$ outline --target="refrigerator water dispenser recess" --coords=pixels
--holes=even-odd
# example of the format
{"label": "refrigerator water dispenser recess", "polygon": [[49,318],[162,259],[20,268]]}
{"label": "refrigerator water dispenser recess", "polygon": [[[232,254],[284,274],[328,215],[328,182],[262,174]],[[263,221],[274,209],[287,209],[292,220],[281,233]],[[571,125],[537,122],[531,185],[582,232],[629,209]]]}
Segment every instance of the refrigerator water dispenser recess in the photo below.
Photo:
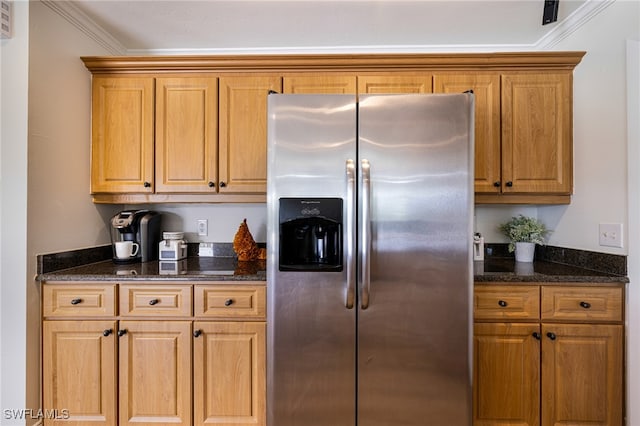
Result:
{"label": "refrigerator water dispenser recess", "polygon": [[279,271],[342,271],[343,266],[342,233],[342,222],[343,202],[341,198],[279,198]]}

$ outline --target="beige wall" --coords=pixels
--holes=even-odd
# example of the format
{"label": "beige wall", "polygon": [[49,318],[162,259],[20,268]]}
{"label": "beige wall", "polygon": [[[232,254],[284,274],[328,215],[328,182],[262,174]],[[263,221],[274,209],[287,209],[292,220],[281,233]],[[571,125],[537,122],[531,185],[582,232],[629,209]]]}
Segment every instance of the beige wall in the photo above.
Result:
{"label": "beige wall", "polygon": [[36,273],[36,255],[106,244],[111,241],[105,226],[106,219],[119,207],[94,205],[89,195],[90,119],[91,76],[78,57],[90,54],[109,54],[48,7],[39,2],[30,2],[29,65],[28,204],[27,241],[27,343],[26,408],[39,408],[40,383],[39,374],[40,331],[39,285],[32,279]]}
{"label": "beige wall", "polygon": [[[26,292],[25,288],[26,268],[26,245],[27,223],[26,219],[27,199],[27,141],[28,45],[29,41],[28,26],[29,12],[27,3],[14,2],[14,38],[0,41],[0,242],[0,408],[25,408],[25,374],[27,370],[26,329]],[[21,424],[17,421],[5,419],[3,414],[0,424]]]}
{"label": "beige wall", "polygon": [[[539,217],[549,223],[557,224],[552,240],[556,245],[619,254],[629,254],[628,260],[630,283],[627,296],[627,425],[640,425],[640,406],[629,402],[640,400],[640,296],[640,272],[637,267],[640,260],[637,234],[629,234],[628,229],[639,230],[640,217],[628,215],[630,200],[638,200],[637,192],[640,188],[640,182],[628,182],[628,153],[638,152],[638,135],[628,137],[628,120],[637,123],[638,118],[627,115],[628,105],[638,105],[640,93],[628,90],[637,85],[640,78],[637,67],[634,74],[629,75],[627,65],[628,59],[627,50],[628,40],[640,41],[640,3],[636,1],[622,1],[618,0],[556,47],[557,50],[586,50],[587,54],[574,73],[574,119],[575,193],[570,206],[539,208]],[[626,233],[624,237],[625,247],[621,249],[599,247],[598,242],[598,223],[624,223]],[[629,159],[630,166],[637,168],[640,158]]]}

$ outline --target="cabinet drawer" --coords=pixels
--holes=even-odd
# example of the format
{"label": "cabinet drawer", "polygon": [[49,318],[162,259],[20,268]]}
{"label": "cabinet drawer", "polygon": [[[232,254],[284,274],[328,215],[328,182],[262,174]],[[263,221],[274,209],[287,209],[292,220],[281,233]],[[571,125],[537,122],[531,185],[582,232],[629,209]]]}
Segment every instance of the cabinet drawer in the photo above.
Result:
{"label": "cabinet drawer", "polygon": [[476,286],[474,289],[474,318],[477,320],[487,319],[512,320],[539,319],[540,305],[538,286]]}
{"label": "cabinet drawer", "polygon": [[266,314],[266,289],[264,285],[244,285],[240,286],[224,285],[196,285],[194,298],[195,302],[195,316],[205,317],[220,318],[226,317],[233,318],[247,318],[264,319]]}
{"label": "cabinet drawer", "polygon": [[173,285],[169,284],[155,285],[136,285],[120,284],[120,316],[136,316],[140,317],[151,316],[176,317],[191,316],[192,310],[192,294],[190,285]]}
{"label": "cabinet drawer", "polygon": [[623,322],[623,289],[619,287],[580,287],[542,286],[542,320],[563,320],[617,322]]}
{"label": "cabinet drawer", "polygon": [[86,316],[97,317],[114,316],[116,313],[116,284],[92,284],[79,283],[62,285],[54,284],[45,284],[43,287],[43,317],[81,317]]}

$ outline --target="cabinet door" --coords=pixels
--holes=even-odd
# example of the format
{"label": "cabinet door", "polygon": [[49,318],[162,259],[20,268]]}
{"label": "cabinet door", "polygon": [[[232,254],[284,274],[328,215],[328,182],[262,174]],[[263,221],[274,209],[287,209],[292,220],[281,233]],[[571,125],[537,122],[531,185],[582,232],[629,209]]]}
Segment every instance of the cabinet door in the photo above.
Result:
{"label": "cabinet door", "polygon": [[219,161],[219,193],[266,193],[267,137],[267,97],[270,90],[281,92],[281,80],[279,76],[236,76],[234,77],[220,77],[220,124]]}
{"label": "cabinet door", "polygon": [[475,193],[501,193],[501,142],[500,75],[496,73],[475,73],[473,74],[435,74],[434,79],[434,93],[460,93],[473,89],[475,101],[475,185]]}
{"label": "cabinet door", "polygon": [[539,337],[540,327],[538,323],[474,323],[474,369],[473,406],[475,426],[493,426],[497,424],[528,426],[538,426],[540,417],[540,344]]}
{"label": "cabinet door", "polygon": [[213,77],[156,78],[156,156],[155,160],[156,168],[155,193],[210,193],[216,191],[217,171],[217,126],[218,112],[217,79]]}
{"label": "cabinet door", "polygon": [[139,77],[123,78],[98,76],[93,78],[92,101],[92,139],[91,162],[91,193],[153,193],[154,161],[154,81],[152,77]]}
{"label": "cabinet door", "polygon": [[542,367],[542,426],[562,425],[589,426],[618,426],[622,424],[623,396],[623,333],[621,325],[589,325],[543,324]]}
{"label": "cabinet door", "polygon": [[266,421],[266,371],[265,322],[195,322],[194,326],[195,334],[199,334],[194,340],[194,425],[199,426],[209,424],[224,426],[264,426]]}
{"label": "cabinet door", "polygon": [[358,89],[358,94],[408,94],[415,93],[417,94],[432,93],[432,78],[430,74],[424,75],[369,75],[357,77]]}
{"label": "cabinet door", "polygon": [[503,193],[529,193],[570,194],[572,189],[572,76],[570,72],[565,73],[507,74],[502,76],[502,147]]}
{"label": "cabinet door", "polygon": [[293,94],[355,94],[357,87],[355,76],[324,74],[307,74],[296,76],[284,76],[284,93]]}
{"label": "cabinet door", "polygon": [[119,374],[119,426],[141,424],[191,426],[192,385],[191,374],[191,321],[121,321],[119,328]]}
{"label": "cabinet door", "polygon": [[48,426],[73,423],[86,425],[109,426],[117,424],[116,406],[116,352],[115,321],[43,321],[43,408],[50,413],[55,413],[56,418],[44,417],[44,425]]}

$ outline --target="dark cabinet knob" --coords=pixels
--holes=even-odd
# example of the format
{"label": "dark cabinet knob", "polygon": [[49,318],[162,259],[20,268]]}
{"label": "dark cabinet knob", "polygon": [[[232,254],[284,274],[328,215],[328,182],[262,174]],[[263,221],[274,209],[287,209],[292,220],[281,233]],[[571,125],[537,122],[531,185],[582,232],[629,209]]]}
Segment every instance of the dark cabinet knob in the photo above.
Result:
{"label": "dark cabinet knob", "polygon": [[507,302],[503,300],[499,300],[498,303],[499,306],[501,307],[505,307],[509,304]]}
{"label": "dark cabinet knob", "polygon": [[198,330],[194,330],[193,335],[193,336],[197,338],[198,337],[202,334],[202,330],[196,329]]}
{"label": "dark cabinet knob", "polygon": [[585,309],[589,309],[591,306],[591,304],[587,302],[583,301],[581,301],[580,304],[581,307]]}
{"label": "dark cabinet knob", "polygon": [[76,299],[72,299],[70,303],[73,305],[76,305],[81,303],[82,301],[82,299],[78,298],[74,298]]}
{"label": "dark cabinet knob", "polygon": [[146,180],[143,184],[144,187],[147,188],[151,187],[151,183],[150,182],[146,182]]}
{"label": "dark cabinet knob", "polygon": [[117,334],[120,338],[121,337],[127,333],[127,330],[125,329],[120,329],[122,330],[118,330]]}
{"label": "dark cabinet knob", "polygon": [[152,299],[147,303],[152,306],[157,304],[159,303],[159,299]]}
{"label": "dark cabinet knob", "polygon": [[508,187],[512,187],[513,186],[513,182],[511,181],[507,181],[505,185]]}
{"label": "dark cabinet knob", "polygon": [[549,339],[552,340],[556,340],[556,336],[557,337],[554,333],[550,332],[549,332],[546,334]]}
{"label": "dark cabinet knob", "polygon": [[499,181],[495,181],[493,184],[494,187],[499,188],[501,186],[501,182]]}
{"label": "dark cabinet knob", "polygon": [[213,181],[209,181],[211,182],[208,182],[208,186],[211,188],[214,188],[215,187],[215,183]]}
{"label": "dark cabinet knob", "polygon": [[221,187],[222,188],[226,187],[226,182],[222,181],[219,183],[220,188]]}
{"label": "dark cabinet knob", "polygon": [[541,338],[541,337],[540,333],[536,332],[533,332],[532,335],[535,339],[540,340]]}
{"label": "dark cabinet knob", "polygon": [[111,329],[107,329],[103,331],[103,336],[107,337],[108,336],[111,334],[112,334],[113,330]]}
{"label": "dark cabinet knob", "polygon": [[224,303],[225,306],[230,306],[234,303],[233,299],[227,299]]}

